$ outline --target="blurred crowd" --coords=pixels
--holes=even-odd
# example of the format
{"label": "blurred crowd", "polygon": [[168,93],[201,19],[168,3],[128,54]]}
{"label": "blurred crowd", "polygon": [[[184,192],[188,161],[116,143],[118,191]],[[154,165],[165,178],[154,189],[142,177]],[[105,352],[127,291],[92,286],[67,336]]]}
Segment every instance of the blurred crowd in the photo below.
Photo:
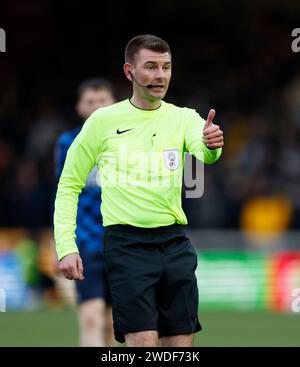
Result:
{"label": "blurred crowd", "polygon": [[[202,31],[187,38],[169,33],[156,33],[169,41],[173,50],[174,64],[173,78],[166,101],[194,108],[205,118],[210,108],[217,109],[216,122],[221,125],[225,135],[225,148],[221,160],[211,167],[205,167],[205,188],[203,197],[196,199],[184,199],[184,204],[191,227],[208,228],[242,228],[253,230],[281,231],[287,229],[300,229],[300,54],[293,53],[291,49],[293,22],[296,16],[293,8],[275,6],[263,11],[250,4],[231,17],[239,16],[238,22],[225,18],[219,13],[214,14],[217,28],[209,32]],[[122,76],[122,53],[126,41],[120,44],[119,61],[112,63],[111,69],[107,66],[97,68],[86,60],[84,66],[86,72],[74,73],[74,67],[64,78],[61,71],[49,73],[49,64],[45,71],[38,65],[30,69],[34,83],[30,82],[29,71],[25,76],[21,73],[1,75],[0,125],[0,227],[25,227],[32,230],[51,226],[55,191],[54,166],[54,144],[59,134],[80,123],[74,111],[76,85],[85,77],[96,76],[108,78],[115,85],[118,99],[128,98],[131,88]],[[103,43],[104,52],[109,54],[110,50]]]}

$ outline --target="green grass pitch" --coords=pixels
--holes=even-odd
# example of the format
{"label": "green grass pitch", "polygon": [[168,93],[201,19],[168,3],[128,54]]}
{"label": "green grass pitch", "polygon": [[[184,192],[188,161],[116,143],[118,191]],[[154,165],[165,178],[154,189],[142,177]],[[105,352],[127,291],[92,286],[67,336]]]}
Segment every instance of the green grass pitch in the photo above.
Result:
{"label": "green grass pitch", "polygon": [[[195,340],[195,346],[300,346],[300,314],[283,314],[258,311],[245,312],[229,311],[201,311],[200,318],[203,330],[196,335]],[[61,310],[45,310],[26,312],[12,312],[0,313],[0,346],[78,346],[78,326],[75,311],[72,309],[65,309]]]}

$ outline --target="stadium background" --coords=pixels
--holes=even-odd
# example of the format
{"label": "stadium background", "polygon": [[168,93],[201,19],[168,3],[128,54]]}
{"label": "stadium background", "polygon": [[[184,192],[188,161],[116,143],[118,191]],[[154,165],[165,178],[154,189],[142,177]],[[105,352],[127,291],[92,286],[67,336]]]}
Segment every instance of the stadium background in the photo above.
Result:
{"label": "stadium background", "polygon": [[184,199],[192,241],[199,252],[198,278],[200,290],[200,315],[204,329],[197,337],[195,345],[279,346],[300,344],[300,304],[294,301],[297,312],[292,312],[293,290],[300,287],[300,54],[291,51],[292,29],[299,27],[300,5],[296,0],[252,1],[154,1],[150,3],[104,2],[89,3],[62,1],[2,1],[0,8],[0,27],[6,31],[6,52],[0,54],[0,286],[6,293],[6,312],[0,313],[0,346],[63,345],[78,345],[78,328],[76,323],[72,283],[63,281],[54,271],[55,259],[51,250],[53,199],[54,193],[53,146],[58,134],[79,123],[74,111],[76,87],[83,79],[94,76],[106,77],[114,83],[118,100],[129,96],[130,87],[122,72],[124,46],[131,36],[142,33],[155,33],[170,42],[174,60],[173,78],[166,100],[176,104],[195,108],[204,118],[211,107],[215,108],[226,139],[226,147],[221,162],[205,169],[205,193],[201,199]]}

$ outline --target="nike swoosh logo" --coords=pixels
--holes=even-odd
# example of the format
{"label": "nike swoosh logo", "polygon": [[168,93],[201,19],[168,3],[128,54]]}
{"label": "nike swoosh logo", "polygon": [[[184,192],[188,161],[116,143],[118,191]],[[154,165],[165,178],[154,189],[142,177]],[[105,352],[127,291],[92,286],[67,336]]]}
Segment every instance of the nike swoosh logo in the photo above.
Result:
{"label": "nike swoosh logo", "polygon": [[118,129],[117,130],[117,134],[121,134],[127,132],[131,130],[133,130],[133,128],[130,129],[124,130],[122,130],[122,131]]}

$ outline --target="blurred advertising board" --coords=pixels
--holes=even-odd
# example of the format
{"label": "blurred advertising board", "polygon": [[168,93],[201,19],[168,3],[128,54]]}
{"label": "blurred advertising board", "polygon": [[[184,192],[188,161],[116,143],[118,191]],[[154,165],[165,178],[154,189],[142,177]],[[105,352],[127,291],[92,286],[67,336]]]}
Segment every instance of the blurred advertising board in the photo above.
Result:
{"label": "blurred advertising board", "polygon": [[292,309],[293,299],[293,295],[298,293],[294,291],[300,289],[300,252],[280,252],[275,254],[274,254],[270,260],[271,264],[271,272],[269,276],[270,278],[270,286],[272,290],[273,297],[269,300],[269,304],[272,309],[279,311],[291,311],[296,312]]}
{"label": "blurred advertising board", "polygon": [[196,272],[198,283],[200,302],[200,307],[210,309],[264,309],[266,306],[267,280],[266,257],[262,255],[242,252],[205,252],[207,253],[198,252],[198,266]]}
{"label": "blurred advertising board", "polygon": [[198,251],[198,265],[196,273],[198,283],[199,293],[200,308],[205,309],[224,309],[255,310],[267,309],[277,311],[292,311],[293,291],[295,295],[295,290],[300,288],[300,252],[283,252],[267,254],[248,252],[204,252]]}
{"label": "blurred advertising board", "polygon": [[2,251],[0,254],[0,284],[1,294],[6,296],[2,298],[2,303],[4,303],[1,308],[5,308],[7,310],[14,310],[26,308],[28,301],[28,287],[24,275],[22,263],[18,255],[11,251]]}

